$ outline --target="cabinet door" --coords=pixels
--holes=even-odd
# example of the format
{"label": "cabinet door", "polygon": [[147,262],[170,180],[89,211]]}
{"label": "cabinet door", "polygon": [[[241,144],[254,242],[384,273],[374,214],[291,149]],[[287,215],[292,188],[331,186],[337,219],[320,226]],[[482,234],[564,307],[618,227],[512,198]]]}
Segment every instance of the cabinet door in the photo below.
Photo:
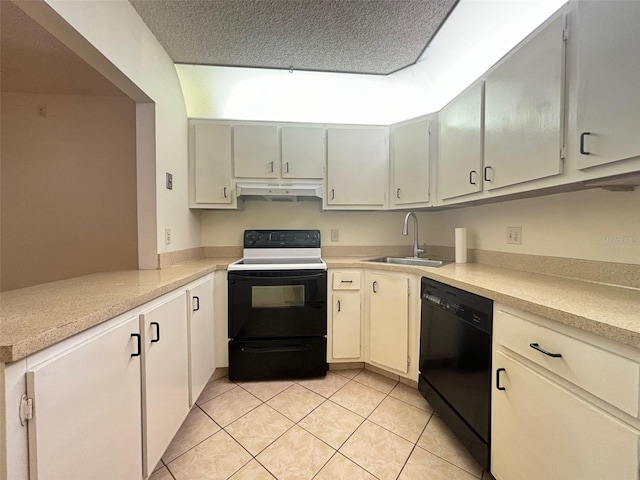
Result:
{"label": "cabinet door", "polygon": [[565,16],[560,16],[529,40],[487,76],[485,83],[485,116],[484,189],[489,190],[554,175],[561,173],[561,152],[563,144],[563,123],[564,41]]}
{"label": "cabinet door", "polygon": [[457,97],[441,110],[439,117],[438,196],[443,199],[452,198],[481,191],[482,187],[482,151],[483,85],[481,82],[474,85]]}
{"label": "cabinet door", "polygon": [[582,480],[619,479],[638,479],[638,457],[640,433],[619,421],[541,375],[501,352],[495,352],[494,357],[494,379],[496,368],[505,369],[499,373],[500,386],[507,390],[502,391],[494,388],[492,399],[492,472],[498,480],[555,480],[578,479]]}
{"label": "cabinet door", "polygon": [[281,127],[281,166],[283,178],[316,179],[324,178],[325,147],[324,132],[324,128],[318,127]]}
{"label": "cabinet door", "polygon": [[401,205],[421,203],[427,203],[429,199],[429,146],[430,142],[429,123],[428,118],[418,122],[402,125],[391,130],[391,151],[394,175],[393,179],[392,200],[394,205]]}
{"label": "cabinet door", "polygon": [[143,387],[142,391],[143,403],[143,433],[145,473],[151,473],[187,415],[189,410],[188,348],[187,327],[187,304],[186,291],[175,294],[171,294],[149,310],[140,315],[140,319],[143,349]]}
{"label": "cabinet door", "polygon": [[406,373],[408,369],[408,280],[407,276],[376,273],[369,276],[369,327],[370,331],[369,340],[369,355],[372,362]]}
{"label": "cabinet door", "polygon": [[277,127],[268,125],[235,125],[233,129],[233,141],[234,149],[233,153],[235,177],[242,178],[278,178],[279,174],[278,167],[279,161]]}
{"label": "cabinet door", "polygon": [[586,168],[640,155],[640,1],[583,1],[577,3],[577,24],[575,40],[577,44],[577,110],[576,117],[578,138],[573,139],[578,145],[582,142],[582,151],[578,155],[578,168]]}
{"label": "cabinet door", "polygon": [[207,277],[204,281],[188,289],[187,293],[189,301],[190,376],[190,405],[193,405],[211,377],[215,368],[214,331],[213,278]]}
{"label": "cabinet door", "polygon": [[142,453],[140,398],[140,368],[139,345],[135,336],[139,331],[138,318],[127,319],[77,347],[27,372],[27,393],[34,402],[34,417],[29,422],[29,455],[31,480],[88,479],[139,479],[142,475]]}
{"label": "cabinet door", "polygon": [[361,318],[360,295],[360,291],[343,291],[333,294],[332,329],[331,335],[332,343],[332,350],[331,354],[334,359],[358,359],[361,355]]}
{"label": "cabinet door", "polygon": [[194,146],[194,194],[195,204],[231,204],[233,196],[231,174],[231,127],[227,125],[204,123],[193,124]]}
{"label": "cabinet door", "polygon": [[359,129],[333,128],[327,130],[327,205],[360,206],[384,206],[386,201],[388,162],[388,150],[386,129],[380,128],[369,128]]}

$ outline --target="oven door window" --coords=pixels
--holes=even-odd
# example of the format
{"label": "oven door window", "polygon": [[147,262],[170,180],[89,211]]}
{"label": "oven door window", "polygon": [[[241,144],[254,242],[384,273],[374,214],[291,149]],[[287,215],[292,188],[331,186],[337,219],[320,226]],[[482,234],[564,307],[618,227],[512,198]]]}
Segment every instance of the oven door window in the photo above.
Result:
{"label": "oven door window", "polygon": [[283,308],[304,307],[305,301],[305,289],[304,285],[279,285],[277,286],[253,286],[251,303],[253,308]]}
{"label": "oven door window", "polygon": [[327,290],[326,271],[277,271],[275,272],[229,272],[228,299],[229,303],[228,330],[229,338],[276,338],[326,335],[327,323]]}

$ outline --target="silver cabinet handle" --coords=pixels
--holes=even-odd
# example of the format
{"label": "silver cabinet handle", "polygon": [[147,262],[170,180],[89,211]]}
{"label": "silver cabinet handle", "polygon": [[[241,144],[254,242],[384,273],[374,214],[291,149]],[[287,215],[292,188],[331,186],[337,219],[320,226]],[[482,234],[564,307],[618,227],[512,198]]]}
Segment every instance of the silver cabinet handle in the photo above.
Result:
{"label": "silver cabinet handle", "polygon": [[474,170],[471,170],[469,173],[469,183],[473,185],[477,185],[476,181],[473,180],[474,174],[478,175],[476,174],[478,173]]}
{"label": "silver cabinet handle", "polygon": [[289,162],[285,162],[285,173],[289,173]]}
{"label": "silver cabinet handle", "polygon": [[333,189],[331,189],[331,200],[334,200],[335,198],[335,190]]}
{"label": "silver cabinet handle", "polygon": [[227,187],[223,187],[223,197],[226,198],[227,198]]}
{"label": "silver cabinet handle", "polygon": [[337,302],[337,311],[340,312],[341,310],[341,303],[339,299]]}
{"label": "silver cabinet handle", "polygon": [[269,161],[270,169],[269,173],[273,173],[274,171],[274,161],[271,161],[270,163]]}
{"label": "silver cabinet handle", "polygon": [[396,196],[398,200],[399,198],[400,200],[400,193],[401,189],[399,188],[397,188]]}
{"label": "silver cabinet handle", "polygon": [[377,281],[374,281],[372,285],[373,293],[377,293]]}
{"label": "silver cabinet handle", "polygon": [[484,168],[484,181],[490,182],[491,181],[488,177],[488,171],[493,168],[491,166],[487,166],[485,167]]}

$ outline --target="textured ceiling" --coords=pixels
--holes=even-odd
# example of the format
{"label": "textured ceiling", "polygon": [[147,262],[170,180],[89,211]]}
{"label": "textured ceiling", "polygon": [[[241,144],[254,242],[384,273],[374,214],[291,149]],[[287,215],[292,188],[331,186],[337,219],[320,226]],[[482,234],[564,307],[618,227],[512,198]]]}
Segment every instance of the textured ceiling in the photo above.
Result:
{"label": "textured ceiling", "polygon": [[245,67],[376,74],[386,75],[415,63],[458,0],[129,0],[175,63]]}
{"label": "textured ceiling", "polygon": [[110,82],[11,2],[0,0],[0,62],[1,86],[3,92],[63,94],[113,96],[122,96],[122,92]]}

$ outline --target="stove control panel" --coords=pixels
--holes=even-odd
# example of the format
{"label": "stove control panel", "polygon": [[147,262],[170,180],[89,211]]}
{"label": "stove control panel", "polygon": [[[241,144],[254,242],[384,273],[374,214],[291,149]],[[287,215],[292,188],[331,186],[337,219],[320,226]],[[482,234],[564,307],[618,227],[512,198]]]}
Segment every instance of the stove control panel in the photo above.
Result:
{"label": "stove control panel", "polygon": [[321,238],[319,230],[245,230],[244,235],[244,248],[321,248]]}

